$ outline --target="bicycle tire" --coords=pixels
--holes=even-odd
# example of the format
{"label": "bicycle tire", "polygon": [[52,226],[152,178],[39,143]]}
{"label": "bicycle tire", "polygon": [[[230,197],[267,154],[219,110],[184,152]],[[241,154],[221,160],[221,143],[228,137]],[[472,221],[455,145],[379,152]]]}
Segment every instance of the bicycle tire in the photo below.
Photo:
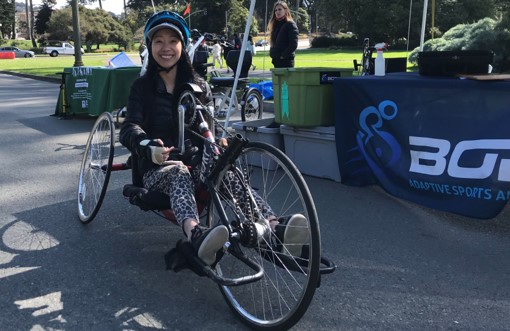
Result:
{"label": "bicycle tire", "polygon": [[[237,317],[252,329],[263,330],[287,330],[297,323],[309,307],[319,280],[320,256],[320,231],[314,202],[304,179],[290,159],[281,151],[267,144],[260,142],[249,142],[235,162],[235,171],[224,170],[216,183],[216,191],[221,192],[222,204],[230,221],[239,222],[257,218],[260,214],[257,208],[239,206],[239,201],[222,183],[227,177],[236,174],[243,177],[243,188],[249,196],[249,186],[269,204],[275,213],[280,216],[299,213],[306,217],[308,234],[307,245],[308,259],[301,259],[282,255],[273,244],[276,237],[272,231],[268,241],[257,244],[251,248],[237,245],[245,255],[250,257],[264,268],[264,276],[260,281],[243,285],[229,286],[219,285],[220,290],[229,306]],[[250,274],[251,270],[232,254],[225,254],[216,266],[217,274],[227,277],[241,277]],[[208,225],[213,227],[220,217],[212,203],[209,207]],[[292,264],[302,266],[302,269],[292,270]]]}
{"label": "bicycle tire", "polygon": [[264,104],[262,95],[258,89],[254,88],[249,88],[242,97],[241,114],[241,118],[243,122],[248,121],[260,119],[262,118]]}
{"label": "bicycle tire", "polygon": [[89,135],[85,148],[80,170],[78,186],[77,202],[78,206],[78,215],[81,222],[85,224],[91,222],[97,214],[100,208],[105,195],[111,172],[114,153],[114,143],[115,141],[114,128],[112,116],[108,111],[100,115],[96,121]]}

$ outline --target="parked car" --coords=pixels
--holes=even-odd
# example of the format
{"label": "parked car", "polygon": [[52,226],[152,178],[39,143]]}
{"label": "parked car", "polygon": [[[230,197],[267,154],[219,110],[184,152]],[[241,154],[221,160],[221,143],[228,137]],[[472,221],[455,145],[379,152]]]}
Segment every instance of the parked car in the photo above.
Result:
{"label": "parked car", "polygon": [[[60,41],[48,41],[43,48],[43,53],[48,54],[53,57],[55,57],[59,55],[74,55],[75,51],[74,45],[68,42]],[[82,47],[81,52],[81,54],[84,54],[84,51]]]}
{"label": "parked car", "polygon": [[20,49],[16,47],[10,46],[5,46],[7,47],[2,47],[0,48],[0,52],[14,52],[16,58],[25,58],[34,57],[35,53],[33,51],[23,50]]}
{"label": "parked car", "polygon": [[262,40],[258,40],[255,44],[255,46],[259,47],[263,46],[267,46],[268,44],[269,43],[265,40],[261,39]]}

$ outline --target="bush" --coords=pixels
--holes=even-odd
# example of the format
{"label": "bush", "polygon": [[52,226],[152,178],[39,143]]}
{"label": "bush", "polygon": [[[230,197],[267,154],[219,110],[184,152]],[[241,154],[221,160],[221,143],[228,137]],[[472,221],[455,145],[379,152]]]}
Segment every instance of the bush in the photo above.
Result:
{"label": "bush", "polygon": [[32,46],[32,44],[30,40],[13,40],[9,39],[7,40],[2,40],[2,42],[0,44],[2,44],[5,46],[10,46],[17,47],[21,49],[27,50],[31,48]]}
{"label": "bush", "polygon": [[[510,69],[510,46],[510,32],[491,18],[484,18],[472,24],[461,24],[456,26],[445,32],[442,38],[438,38],[425,42],[423,46],[423,51],[446,51],[469,50],[488,50],[494,52],[495,56],[493,62],[494,72],[508,72]],[[416,47],[409,56],[409,61],[416,64],[419,51]]]}
{"label": "bush", "polygon": [[314,38],[311,43],[311,48],[332,48],[353,47],[358,46],[359,43],[356,37],[351,36],[349,37],[338,37],[320,36]]}

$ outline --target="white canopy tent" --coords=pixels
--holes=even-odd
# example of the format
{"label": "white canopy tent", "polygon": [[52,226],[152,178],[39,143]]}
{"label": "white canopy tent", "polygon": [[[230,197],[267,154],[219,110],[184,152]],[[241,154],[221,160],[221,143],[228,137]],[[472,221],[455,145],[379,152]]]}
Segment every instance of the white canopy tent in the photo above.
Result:
{"label": "white canopy tent", "polygon": [[[426,25],[426,20],[428,5],[428,0],[424,0],[423,12],[422,21],[421,31],[420,38],[420,51],[423,51],[423,46],[425,33]],[[412,0],[411,0],[411,4],[412,4]],[[436,0],[432,0],[433,2]]]}

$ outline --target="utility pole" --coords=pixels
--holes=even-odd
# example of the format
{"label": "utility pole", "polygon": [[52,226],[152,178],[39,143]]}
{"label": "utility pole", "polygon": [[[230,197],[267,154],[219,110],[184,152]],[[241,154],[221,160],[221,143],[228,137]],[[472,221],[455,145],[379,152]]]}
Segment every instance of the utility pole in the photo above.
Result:
{"label": "utility pole", "polygon": [[[34,17],[33,4],[32,0],[29,1],[30,15],[30,38],[32,42],[32,45],[34,48],[37,47],[37,44],[35,40],[34,31],[34,24],[35,22]],[[28,21],[28,18],[27,19]]]}
{"label": "utility pole", "polygon": [[12,25],[11,29],[12,29],[11,39],[14,40],[16,39],[16,7],[15,0],[7,0],[8,5],[9,4],[12,4]]}
{"label": "utility pole", "polygon": [[29,12],[29,7],[28,0],[25,0],[25,8],[27,31],[27,36],[30,37],[31,37],[31,24]]}
{"label": "utility pole", "polygon": [[77,0],[72,0],[71,4],[72,6],[72,10],[73,30],[74,34],[75,58],[75,62],[73,66],[76,67],[84,66],[84,64],[82,60],[81,49],[80,29],[79,22],[79,14]]}

